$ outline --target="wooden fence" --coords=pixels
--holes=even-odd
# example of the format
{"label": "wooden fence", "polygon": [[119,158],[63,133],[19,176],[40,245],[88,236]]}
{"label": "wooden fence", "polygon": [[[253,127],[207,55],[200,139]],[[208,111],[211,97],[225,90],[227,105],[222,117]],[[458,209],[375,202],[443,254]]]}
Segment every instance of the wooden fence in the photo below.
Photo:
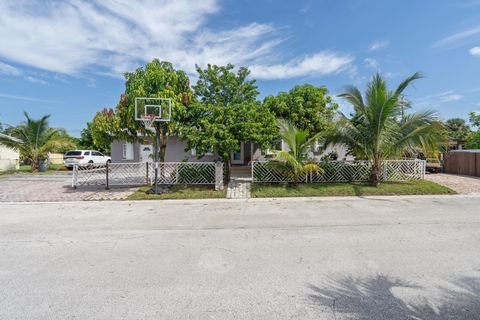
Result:
{"label": "wooden fence", "polygon": [[476,152],[466,152],[456,151],[454,152],[448,152],[444,154],[444,172],[446,173],[466,175],[475,176],[480,176],[480,153]]}

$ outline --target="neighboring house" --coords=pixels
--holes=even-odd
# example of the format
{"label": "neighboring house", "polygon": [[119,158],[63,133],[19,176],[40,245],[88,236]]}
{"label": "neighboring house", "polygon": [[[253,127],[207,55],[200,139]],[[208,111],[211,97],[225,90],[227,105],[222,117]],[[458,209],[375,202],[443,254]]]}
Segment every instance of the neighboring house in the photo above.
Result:
{"label": "neighboring house", "polygon": [[[12,149],[4,145],[0,144],[0,171],[16,169],[17,171],[19,168],[20,155],[18,150]],[[6,138],[15,140],[15,138],[10,137],[0,133],[1,136]]]}
{"label": "neighboring house", "polygon": [[[115,140],[111,145],[111,158],[113,163],[130,162],[142,162],[153,161],[153,147],[151,138],[147,137],[142,137],[143,142],[130,143],[125,141]],[[187,145],[186,141],[174,136],[167,137],[167,146],[165,160],[167,162],[181,162],[185,161],[192,162],[208,162],[219,161],[220,157],[208,152],[201,160],[197,158],[195,150],[185,151]],[[252,161],[261,161],[273,157],[274,153],[270,150],[262,151],[258,145],[253,143],[242,142],[240,146],[240,150],[231,154],[231,164],[239,166],[249,166]],[[353,160],[353,157],[347,155],[347,150],[344,148],[330,146],[322,152],[314,152],[310,155],[315,159],[318,160],[323,156],[332,152],[336,153],[339,160]],[[287,145],[283,141],[278,143],[275,149],[288,151]]]}
{"label": "neighboring house", "polygon": [[447,144],[447,151],[458,150],[462,150],[464,149],[465,141],[460,139],[456,139],[450,138]]}
{"label": "neighboring house", "polygon": [[62,153],[49,153],[48,156],[48,162],[51,164],[55,164],[59,165],[63,164],[64,160],[64,154]]}

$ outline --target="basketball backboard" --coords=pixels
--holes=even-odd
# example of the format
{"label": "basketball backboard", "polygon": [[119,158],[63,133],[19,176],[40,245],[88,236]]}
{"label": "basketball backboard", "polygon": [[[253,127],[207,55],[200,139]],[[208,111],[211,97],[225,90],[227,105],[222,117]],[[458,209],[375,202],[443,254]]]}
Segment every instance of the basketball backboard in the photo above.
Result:
{"label": "basketball backboard", "polygon": [[135,119],[139,121],[162,122],[167,122],[171,120],[171,98],[157,98],[139,97],[135,97]]}

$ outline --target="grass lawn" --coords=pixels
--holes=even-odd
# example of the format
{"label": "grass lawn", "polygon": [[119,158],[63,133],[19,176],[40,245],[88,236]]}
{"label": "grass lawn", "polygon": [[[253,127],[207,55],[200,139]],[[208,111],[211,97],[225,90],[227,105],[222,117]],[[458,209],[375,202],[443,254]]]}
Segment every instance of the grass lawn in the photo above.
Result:
{"label": "grass lawn", "polygon": [[213,186],[206,186],[200,185],[190,186],[180,185],[176,185],[171,187],[168,193],[161,194],[157,195],[153,194],[146,194],[146,191],[151,187],[143,187],[133,194],[129,196],[126,200],[153,200],[176,199],[196,199],[219,198],[225,198],[226,195],[226,191],[215,191]]}
{"label": "grass lawn", "polygon": [[58,171],[67,171],[67,168],[62,164],[49,164],[46,172],[31,172],[31,166],[29,165],[21,165],[18,170],[14,170],[10,169],[11,170],[0,171],[0,175],[15,174],[15,173],[30,174],[50,174],[54,173]]}
{"label": "grass lawn", "polygon": [[379,187],[373,187],[366,184],[358,183],[300,184],[296,186],[275,184],[276,185],[260,184],[253,184],[251,189],[252,197],[281,197],[340,196],[357,196],[380,195],[420,195],[443,194],[455,194],[456,192],[446,187],[427,180],[404,182],[389,182],[381,183]]}

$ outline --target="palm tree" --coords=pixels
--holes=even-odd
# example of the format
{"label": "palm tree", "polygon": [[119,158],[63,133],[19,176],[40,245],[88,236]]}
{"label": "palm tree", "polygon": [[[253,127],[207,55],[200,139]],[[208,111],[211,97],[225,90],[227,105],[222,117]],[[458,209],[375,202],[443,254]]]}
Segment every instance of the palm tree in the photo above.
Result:
{"label": "palm tree", "polygon": [[461,118],[450,118],[452,119],[448,119],[445,123],[446,129],[448,130],[447,134],[449,135],[449,138],[456,139],[464,140],[470,131],[471,131],[469,126],[467,125],[465,120]]}
{"label": "palm tree", "polygon": [[32,171],[38,170],[39,160],[47,157],[49,152],[55,151],[59,149],[66,149],[75,147],[71,139],[57,129],[49,128],[48,121],[49,115],[44,116],[38,120],[30,118],[28,114],[25,112],[26,121],[21,124],[17,127],[11,129],[8,134],[15,139],[4,136],[0,136],[0,143],[14,149],[19,150],[23,159],[30,161]]}
{"label": "palm tree", "polygon": [[418,72],[403,80],[397,88],[393,91],[388,90],[385,79],[378,73],[369,82],[364,98],[357,87],[347,87],[345,92],[339,95],[354,107],[354,113],[351,119],[340,113],[340,118],[336,123],[332,132],[326,136],[326,143],[346,145],[357,158],[372,161],[370,180],[371,185],[378,186],[380,179],[381,160],[401,157],[408,153],[417,154],[420,148],[426,154],[438,148],[438,144],[445,141],[443,124],[437,119],[435,113],[428,111],[417,113],[405,114],[403,109],[405,104],[402,98],[402,92],[414,81],[422,77]]}
{"label": "palm tree", "polygon": [[278,171],[285,176],[293,178],[293,182],[297,184],[305,173],[310,172],[322,172],[323,170],[309,158],[308,153],[313,144],[318,140],[320,133],[310,136],[308,130],[303,130],[296,127],[292,122],[282,119],[278,119],[277,124],[282,140],[289,146],[289,151],[276,151],[275,158],[268,163],[272,168]]}

